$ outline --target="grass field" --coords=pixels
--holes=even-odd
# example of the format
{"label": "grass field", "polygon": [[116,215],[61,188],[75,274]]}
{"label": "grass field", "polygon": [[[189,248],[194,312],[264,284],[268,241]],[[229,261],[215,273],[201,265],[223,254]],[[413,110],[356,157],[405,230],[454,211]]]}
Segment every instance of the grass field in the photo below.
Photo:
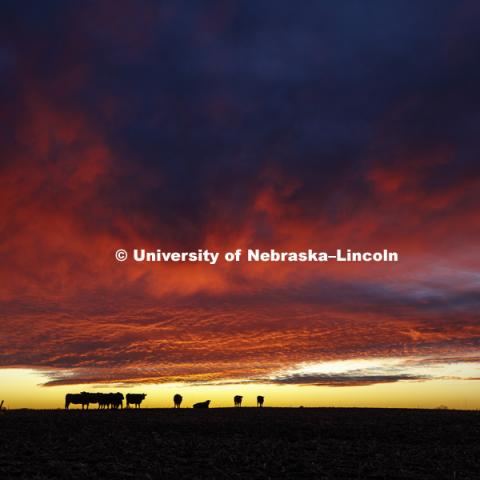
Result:
{"label": "grass field", "polygon": [[51,411],[13,410],[0,414],[0,478],[46,479],[131,478],[146,479],[167,478],[230,479],[273,478],[357,479],[480,479],[480,412],[430,410],[344,409],[232,408],[228,409],[193,410],[154,409],[119,411]]}

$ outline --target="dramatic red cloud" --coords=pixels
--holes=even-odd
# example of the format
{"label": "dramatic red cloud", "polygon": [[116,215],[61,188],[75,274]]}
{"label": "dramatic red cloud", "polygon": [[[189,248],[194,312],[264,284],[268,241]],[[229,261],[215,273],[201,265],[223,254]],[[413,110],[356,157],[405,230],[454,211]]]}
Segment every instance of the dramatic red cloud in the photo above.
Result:
{"label": "dramatic red cloud", "polygon": [[[139,9],[133,2],[108,2],[80,13],[68,9],[65,24],[48,17],[55,35],[46,35],[36,23],[37,43],[20,19],[8,31],[12,39],[11,65],[0,55],[12,100],[6,97],[0,110],[0,120],[6,127],[0,152],[1,304],[0,366],[36,367],[52,372],[52,384],[88,382],[220,381],[265,378],[274,371],[299,363],[354,358],[423,356],[464,358],[463,354],[476,351],[479,341],[478,303],[480,175],[468,128],[471,106],[462,100],[462,87],[446,74],[442,53],[434,66],[445,81],[431,87],[454,98],[441,105],[423,83],[401,85],[392,80],[378,105],[358,104],[357,87],[349,86],[351,108],[339,98],[328,99],[333,85],[313,86],[304,79],[298,83],[293,65],[299,55],[284,45],[287,68],[274,61],[276,50],[268,43],[258,57],[249,37],[235,31],[237,10],[218,6],[199,18],[180,15],[173,5],[159,10],[152,2]],[[401,261],[389,264],[306,264],[288,263],[150,264],[114,261],[116,248],[178,251],[205,248],[216,251],[255,248],[284,251],[353,249],[398,251]],[[177,52],[166,47],[165,38],[175,39]],[[345,78],[332,62],[332,78]],[[397,377],[377,377],[375,382],[397,381]],[[274,88],[277,76],[281,79],[281,95]],[[459,118],[458,131],[453,129],[451,118]],[[304,71],[318,71],[315,62]],[[360,120],[352,113],[363,108]],[[191,35],[177,37],[191,28]]]}
{"label": "dramatic red cloud", "polygon": [[[113,187],[116,160],[105,138],[88,125],[88,120],[80,114],[56,109],[32,95],[28,97],[28,112],[16,135],[24,148],[3,169],[1,190],[3,227],[8,234],[2,246],[2,298],[8,311],[2,322],[1,364],[71,370],[75,375],[64,377],[60,371],[53,383],[116,381],[140,382],[207,381],[267,376],[269,372],[300,362],[376,356],[396,356],[445,353],[476,348],[468,342],[480,336],[480,326],[469,310],[452,312],[427,300],[395,299],[392,294],[404,287],[423,289],[420,277],[440,263],[448,269],[462,260],[462,253],[454,249],[468,244],[468,235],[478,234],[472,209],[435,216],[446,205],[454,206],[475,195],[476,180],[472,179],[437,194],[426,194],[420,185],[431,177],[430,169],[447,162],[450,156],[400,161],[390,167],[374,166],[364,174],[365,181],[373,183],[375,204],[367,200],[354,214],[335,224],[322,209],[309,216],[296,197],[303,183],[270,164],[251,188],[251,197],[238,225],[221,215],[229,198],[216,198],[211,191],[213,208],[199,247],[222,250],[251,246],[292,250],[315,247],[326,251],[348,246],[376,249],[393,248],[401,253],[399,265],[334,265],[264,264],[174,265],[116,264],[113,255],[115,247],[172,248],[180,251],[184,245],[172,233],[148,228],[156,220],[139,211],[137,221],[145,224],[142,237],[110,201],[102,198],[102,191]],[[141,297],[152,306],[131,308],[123,297]],[[308,292],[314,282],[324,283],[334,296]],[[378,281],[391,289],[392,298],[383,298]],[[213,295],[210,299],[190,296],[197,293]],[[442,286],[443,296],[456,289]],[[265,236],[258,229],[269,230]]]}

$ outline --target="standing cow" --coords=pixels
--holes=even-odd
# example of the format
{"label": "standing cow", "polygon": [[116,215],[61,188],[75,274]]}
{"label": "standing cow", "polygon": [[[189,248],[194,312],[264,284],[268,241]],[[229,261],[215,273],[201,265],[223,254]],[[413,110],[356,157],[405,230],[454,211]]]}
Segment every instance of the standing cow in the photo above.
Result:
{"label": "standing cow", "polygon": [[101,394],[97,393],[81,392],[84,396],[85,395],[88,401],[87,410],[89,405],[90,404],[94,404],[99,403],[99,395]]}
{"label": "standing cow", "polygon": [[124,397],[122,393],[119,392],[115,393],[100,393],[96,394],[96,404],[98,401],[98,409],[114,409],[123,408],[123,403]]}
{"label": "standing cow", "polygon": [[211,401],[209,400],[207,400],[207,401],[195,403],[193,406],[193,408],[198,409],[208,409]]}
{"label": "standing cow", "polygon": [[241,407],[243,396],[237,395],[235,396],[234,397],[234,406],[237,407]]}
{"label": "standing cow", "polygon": [[180,408],[183,398],[180,394],[175,394],[173,398],[174,404],[174,408]]}
{"label": "standing cow", "polygon": [[146,395],[147,394],[138,394],[128,393],[126,396],[126,408],[129,408],[131,404],[135,405],[135,408],[140,408],[141,402],[145,399]]}
{"label": "standing cow", "polygon": [[82,392],[78,394],[67,393],[65,397],[65,409],[69,409],[70,404],[78,405],[82,405],[82,409],[83,411],[86,406],[87,411],[89,406],[90,401],[89,394],[86,392]]}
{"label": "standing cow", "polygon": [[123,409],[123,404],[124,396],[122,393],[118,392],[116,393],[108,393],[107,396],[108,404],[111,409]]}
{"label": "standing cow", "polygon": [[262,396],[257,396],[257,407],[262,407],[264,402],[264,397]]}
{"label": "standing cow", "polygon": [[105,409],[109,407],[109,394],[107,393],[99,393],[98,396],[98,408],[101,409]]}

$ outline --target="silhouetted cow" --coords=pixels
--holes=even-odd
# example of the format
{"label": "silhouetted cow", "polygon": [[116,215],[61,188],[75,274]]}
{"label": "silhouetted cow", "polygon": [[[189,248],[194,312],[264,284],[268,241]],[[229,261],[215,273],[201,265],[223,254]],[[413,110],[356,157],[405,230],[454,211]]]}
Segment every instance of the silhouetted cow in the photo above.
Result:
{"label": "silhouetted cow", "polygon": [[262,396],[257,396],[257,407],[262,407],[264,402],[264,397]]}
{"label": "silhouetted cow", "polygon": [[100,409],[104,409],[109,407],[109,394],[107,393],[98,393],[97,396],[98,404],[98,408]]}
{"label": "silhouetted cow", "polygon": [[98,405],[98,409],[101,409],[102,405],[103,393],[98,393],[96,394],[96,398]]}
{"label": "silhouetted cow", "polygon": [[116,409],[120,408],[123,409],[123,404],[124,396],[122,393],[118,392],[116,393],[109,393],[107,394],[108,398],[108,402],[111,409]]}
{"label": "silhouetted cow", "polygon": [[95,404],[99,402],[99,395],[102,395],[98,393],[82,392],[80,393],[84,395],[88,401],[87,408],[88,409],[89,404]]}
{"label": "silhouetted cow", "polygon": [[234,405],[237,407],[241,407],[243,396],[237,395],[235,396],[234,397]]}
{"label": "silhouetted cow", "polygon": [[90,397],[88,393],[86,392],[82,392],[78,394],[75,394],[67,393],[65,397],[65,409],[69,409],[70,404],[78,405],[82,405],[82,411],[85,407],[88,409],[90,401]]}
{"label": "silhouetted cow", "polygon": [[114,409],[123,408],[123,403],[124,397],[122,393],[119,392],[115,393],[100,393],[96,394],[96,403],[98,403],[98,409]]}
{"label": "silhouetted cow", "polygon": [[209,408],[210,400],[207,400],[207,401],[195,403],[193,406],[193,408],[200,409],[207,409]]}
{"label": "silhouetted cow", "polygon": [[181,402],[182,404],[183,397],[179,394],[175,394],[173,398],[174,402],[174,408],[180,408]]}
{"label": "silhouetted cow", "polygon": [[68,409],[71,404],[78,405],[82,405],[82,410],[86,407],[87,411],[90,403],[98,403],[98,409],[110,408],[114,409],[123,408],[123,401],[124,397],[122,393],[98,393],[82,392],[78,394],[66,394],[65,401],[65,408]]}
{"label": "silhouetted cow", "polygon": [[138,394],[128,393],[126,396],[126,408],[129,408],[131,404],[135,405],[135,408],[140,408],[141,402],[145,399],[146,395],[147,394]]}

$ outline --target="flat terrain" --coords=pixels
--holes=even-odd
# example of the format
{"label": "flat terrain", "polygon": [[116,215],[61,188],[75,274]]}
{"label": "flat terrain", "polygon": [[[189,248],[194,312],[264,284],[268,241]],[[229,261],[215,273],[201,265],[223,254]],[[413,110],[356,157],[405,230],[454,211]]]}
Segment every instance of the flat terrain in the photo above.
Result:
{"label": "flat terrain", "polygon": [[0,478],[47,479],[130,478],[147,479],[160,478],[191,479],[311,478],[320,479],[476,479],[480,479],[480,412],[429,410],[326,409],[234,408],[204,410],[180,409],[162,409],[118,411],[8,411],[0,415]]}

